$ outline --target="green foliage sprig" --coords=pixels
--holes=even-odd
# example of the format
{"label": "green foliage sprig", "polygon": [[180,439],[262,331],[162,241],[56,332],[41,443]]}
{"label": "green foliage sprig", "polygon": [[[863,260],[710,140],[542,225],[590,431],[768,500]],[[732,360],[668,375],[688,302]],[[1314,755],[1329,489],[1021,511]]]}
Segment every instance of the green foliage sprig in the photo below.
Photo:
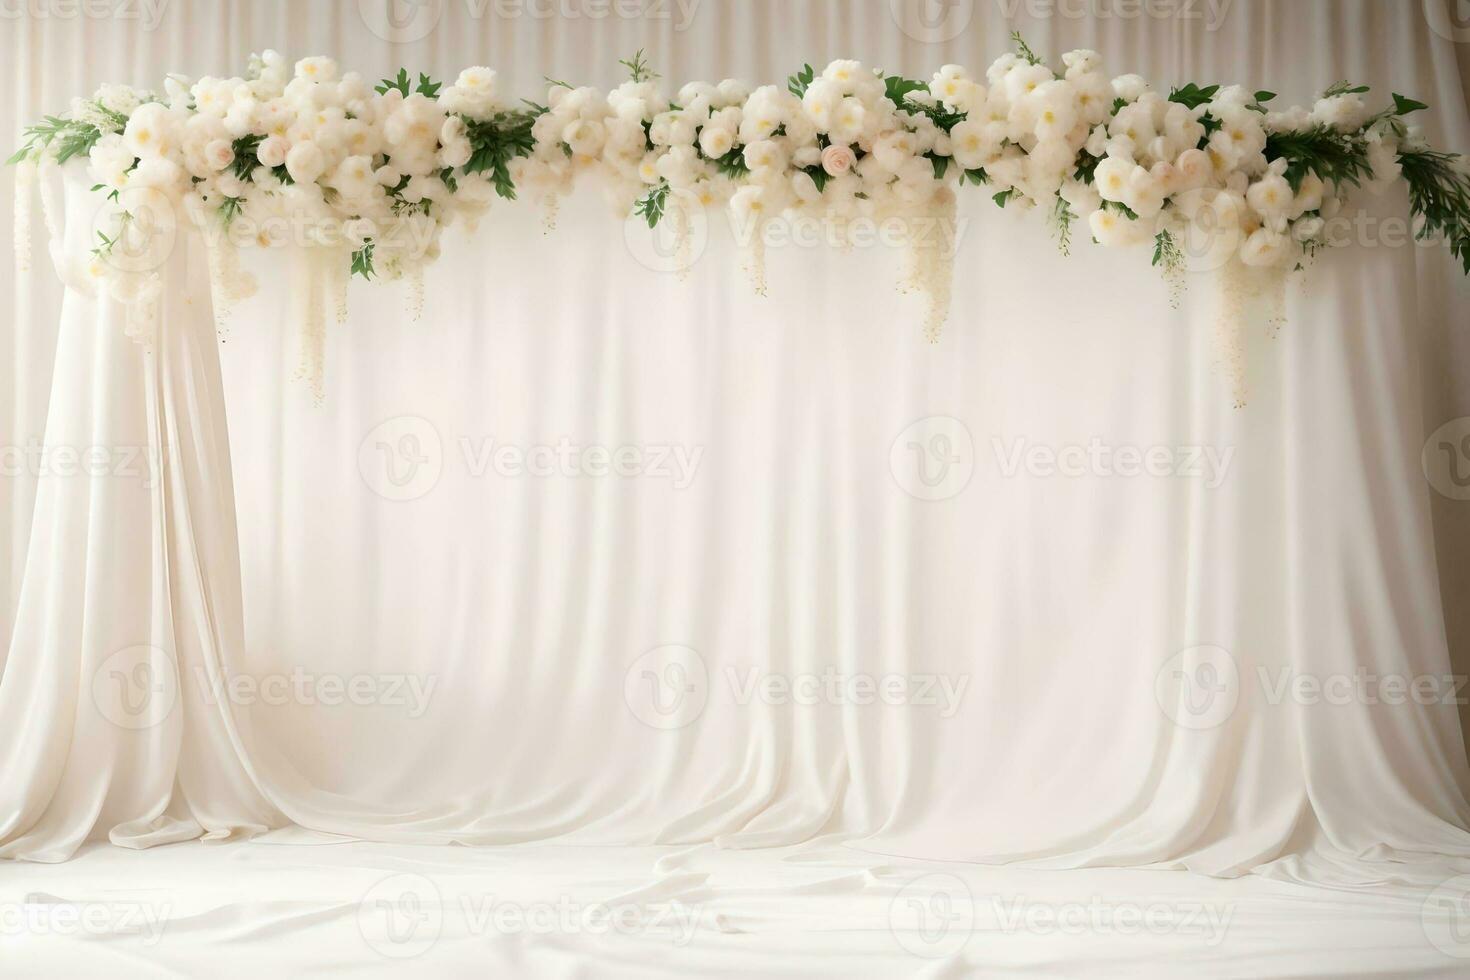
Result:
{"label": "green foliage sprig", "polygon": [[487,175],[499,196],[506,199],[516,199],[514,182],[509,171],[509,163],[518,157],[528,156],[534,148],[533,126],[536,113],[521,111],[505,111],[483,121],[465,119],[467,134],[472,150],[470,158],[463,169],[466,174],[483,173]]}
{"label": "green foliage sprig", "polygon": [[661,77],[657,72],[653,71],[645,58],[643,49],[639,49],[630,59],[623,59],[618,62],[628,70],[631,82],[638,83],[655,80]]}
{"label": "green foliage sprig", "polygon": [[411,81],[410,76],[406,69],[401,67],[396,77],[392,79],[382,79],[374,90],[380,94],[385,94],[391,90],[398,90],[405,99],[411,94],[419,94],[431,99],[437,98],[438,93],[442,87],[442,83],[434,81],[426,74],[420,72],[416,86]]}
{"label": "green foliage sprig", "polygon": [[1439,236],[1444,238],[1453,255],[1462,265],[1466,275],[1470,275],[1470,172],[1466,171],[1464,158],[1454,154],[1426,149],[1417,149],[1399,153],[1399,161],[1408,189],[1411,211],[1423,221],[1416,237],[1421,239]]}
{"label": "green foliage sprig", "polygon": [[1041,64],[1041,58],[1033,51],[1025,40],[1020,31],[1013,31],[1010,36],[1011,40],[1016,47],[1018,56],[1032,65],[1036,65]]}
{"label": "green foliage sprig", "polygon": [[650,229],[655,228],[665,213],[670,187],[666,180],[661,180],[650,191],[635,204],[634,213],[644,217]]}
{"label": "green foliage sprig", "polygon": [[73,157],[87,155],[103,135],[94,124],[47,115],[42,122],[27,128],[23,133],[24,145],[6,160],[6,165],[12,165],[39,153],[55,144],[57,161],[62,164]]}

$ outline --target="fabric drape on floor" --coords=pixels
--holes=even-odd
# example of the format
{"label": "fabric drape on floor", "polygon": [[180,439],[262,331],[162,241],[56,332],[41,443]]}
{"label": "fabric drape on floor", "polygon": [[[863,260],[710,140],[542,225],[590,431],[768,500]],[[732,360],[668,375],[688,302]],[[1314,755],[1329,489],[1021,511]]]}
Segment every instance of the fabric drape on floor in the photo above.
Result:
{"label": "fabric drape on floor", "polygon": [[[753,296],[722,220],[686,280],[646,269],[647,252],[588,195],[567,203],[552,233],[529,206],[499,206],[472,241],[453,236],[426,279],[421,316],[409,286],[352,286],[349,323],[330,329],[323,401],[297,380],[290,278],[300,256],[251,257],[263,294],[236,309],[216,352],[197,242],[177,248],[169,271],[178,301],[151,356],[122,339],[118,311],[68,292],[50,370],[47,445],[168,446],[158,481],[37,479],[0,702],[4,741],[3,854],[61,860],[89,835],[136,844],[280,824],[393,841],[787,844],[834,832],[877,852],[987,862],[1184,866],[1210,874],[1269,873],[1313,879],[1437,875],[1467,851],[1466,765],[1454,706],[1353,695],[1345,704],[1287,694],[1298,679],[1441,678],[1450,672],[1427,489],[1420,468],[1426,376],[1418,347],[1450,314],[1442,254],[1359,244],[1327,254],[1287,296],[1284,326],[1247,329],[1248,401],[1236,409],[1213,280],[1193,276],[1178,311],[1144,255],[1076,244],[1063,260],[1038,216],[997,211],[980,193],[963,206],[953,313],[939,345],[922,342],[918,299],[892,289],[902,257],[889,248],[770,248],[770,296]],[[729,72],[772,80],[801,62],[850,53],[914,73],[956,59],[981,68],[1004,44],[988,7],[949,45],[906,42],[884,7],[807,5],[813,26],[782,63],[737,39],[772,29],[772,9],[714,5],[655,47],[660,26],[467,22],[408,48],[374,47],[360,22],[296,6],[290,39],[256,3],[152,34],[152,57],[195,73],[231,64],[254,45],[331,51],[367,71],[499,62],[523,92],[562,61],[603,82],[628,39],[652,47],[672,79]],[[1373,5],[1240,5],[1211,33],[1184,21],[1129,34],[1119,22],[1050,21],[1025,28],[1034,46],[1101,48],[1111,71],[1258,83],[1295,102],[1346,73],[1433,100],[1452,86],[1454,55],[1416,19]],[[143,684],[173,707],[154,725],[117,724],[93,678]],[[86,252],[85,177],[75,177],[67,201],[67,244]],[[1120,475],[1117,452],[1162,453],[1163,475]],[[1111,456],[1067,477],[1045,463],[1097,445]],[[626,475],[592,473],[587,448],[630,459]],[[767,681],[819,685],[815,704],[792,703]],[[909,703],[861,702],[893,676]],[[1376,222],[1406,211],[1397,197],[1363,202]],[[506,36],[565,39],[508,50]],[[41,53],[62,28],[33,24]],[[214,22],[220,50],[193,43]]]}

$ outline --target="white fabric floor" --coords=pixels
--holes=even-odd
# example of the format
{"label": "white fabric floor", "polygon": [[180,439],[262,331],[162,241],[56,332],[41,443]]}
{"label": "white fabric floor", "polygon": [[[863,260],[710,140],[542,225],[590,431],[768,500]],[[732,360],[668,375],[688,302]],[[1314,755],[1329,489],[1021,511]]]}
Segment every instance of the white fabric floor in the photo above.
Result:
{"label": "white fabric floor", "polygon": [[350,842],[290,829],[248,842],[187,843],[138,852],[94,843],[68,863],[0,865],[0,976],[11,978],[86,976],[254,978],[287,968],[290,975],[427,977],[732,976],[948,977],[953,976],[1464,977],[1470,968],[1470,942],[1456,930],[1454,896],[1396,883],[1342,891],[1253,876],[1218,880],[1183,872],[1111,869],[1035,870],[893,860],[844,847],[835,839],[774,851],[729,851],[710,846],[617,848],[564,846],[446,847]]}

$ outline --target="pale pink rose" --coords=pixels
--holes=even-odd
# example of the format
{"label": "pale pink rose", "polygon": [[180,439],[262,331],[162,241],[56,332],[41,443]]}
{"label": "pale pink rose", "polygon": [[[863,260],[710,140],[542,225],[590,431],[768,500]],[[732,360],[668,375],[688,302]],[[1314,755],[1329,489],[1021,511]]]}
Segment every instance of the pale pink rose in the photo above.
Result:
{"label": "pale pink rose", "polygon": [[290,147],[286,139],[280,136],[272,136],[266,138],[257,146],[257,157],[261,164],[267,167],[275,167],[284,164]]}
{"label": "pale pink rose", "polygon": [[823,149],[821,156],[821,163],[824,171],[829,175],[835,177],[846,173],[856,164],[856,157],[849,146],[834,144]]}
{"label": "pale pink rose", "polygon": [[205,149],[205,157],[212,169],[216,171],[222,170],[229,166],[234,160],[234,154],[230,141],[218,139],[210,142]]}

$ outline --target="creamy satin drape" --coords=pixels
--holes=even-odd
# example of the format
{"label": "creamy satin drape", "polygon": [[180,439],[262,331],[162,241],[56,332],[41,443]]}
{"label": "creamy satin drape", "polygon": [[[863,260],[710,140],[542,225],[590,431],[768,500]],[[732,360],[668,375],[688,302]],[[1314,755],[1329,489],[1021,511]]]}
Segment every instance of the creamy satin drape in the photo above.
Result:
{"label": "creamy satin drape", "polygon": [[[1425,382],[1418,355],[1452,317],[1444,257],[1411,249],[1349,249],[1324,258],[1276,339],[1252,336],[1250,405],[1237,412],[1213,348],[1214,293],[1196,281],[1178,313],[1144,259],[1078,245],[1063,261],[1036,218],[998,212],[981,198],[967,205],[953,317],[938,347],[921,342],[914,302],[891,291],[898,257],[887,250],[772,249],[771,297],[752,298],[721,227],[686,282],[645,270],[594,200],[569,203],[550,237],[529,208],[498,208],[472,245],[456,238],[429,277],[423,318],[410,323],[402,287],[353,288],[351,322],[331,335],[324,403],[293,382],[283,255],[260,258],[266,293],[238,310],[221,352],[244,565],[244,643],[227,573],[233,544],[222,469],[164,471],[164,491],[121,489],[99,495],[134,517],[91,521],[79,554],[54,551],[86,488],[41,486],[33,520],[24,486],[12,488],[30,543],[0,700],[5,728],[46,735],[7,755],[9,853],[55,860],[91,831],[127,841],[280,822],[385,839],[687,841],[758,847],[836,831],[892,853],[988,861],[1181,865],[1224,875],[1259,867],[1322,878],[1355,856],[1406,862],[1466,852],[1465,764],[1453,707],[1268,704],[1256,672],[1441,674],[1448,670],[1426,488],[1418,468]],[[416,47],[375,45],[351,6],[197,5],[150,37],[149,56],[190,73],[229,64],[251,46],[331,51],[367,71],[491,62],[527,95],[542,71],[607,82],[625,49],[646,45],[672,78],[731,73],[774,80],[801,61],[850,54],[916,71],[956,59],[980,66],[1004,44],[999,14],[979,4],[970,30],[945,45],[906,40],[883,5],[802,5],[806,34],[789,32],[776,5],[705,4],[683,34],[662,23],[466,19],[449,4],[444,25]],[[1114,71],[1259,83],[1294,101],[1344,74],[1436,101],[1438,127],[1463,127],[1452,48],[1399,6],[1237,4],[1214,33],[1194,23],[1051,20],[1022,25],[1038,47],[1098,46]],[[191,421],[178,463],[223,459],[202,313],[190,315],[150,362],[98,326],[96,309],[70,296],[58,342],[47,440],[120,442],[168,420]],[[98,742],[64,715],[66,679],[126,644],[152,642],[179,664],[186,733],[164,726]],[[957,709],[738,703],[749,670],[816,675],[829,666],[850,673],[936,675],[967,685]],[[1003,456],[1018,444],[1062,449],[1098,438],[1110,446],[1203,447],[1235,453],[1223,479],[1005,476]],[[560,442],[700,451],[694,479],[474,475],[488,443],[551,447]],[[251,704],[225,712],[189,686],[218,667],[235,675],[394,678],[434,685],[426,705]],[[1228,649],[1247,680],[1237,712],[1213,729],[1175,726],[1157,704],[1155,677],[1173,654],[1202,644]],[[697,650],[711,678],[704,713],[683,729],[652,729],[628,708],[624,681],[640,654],[673,643]],[[903,490],[890,455],[908,424],[933,415],[959,418],[971,436],[972,481],[951,499],[923,502]],[[440,439],[440,481],[415,500],[385,501],[370,466],[379,422],[410,417]],[[88,33],[83,25],[18,24],[30,59]],[[82,614],[87,584],[126,601],[119,613]],[[107,628],[75,641],[30,624],[91,622]],[[79,387],[127,410],[76,415]],[[102,75],[151,82],[160,67],[139,65]],[[32,328],[21,343],[26,360],[50,363]],[[105,576],[111,554],[148,561]],[[177,274],[198,290],[198,264]],[[1399,198],[1368,206],[1402,214]]]}

